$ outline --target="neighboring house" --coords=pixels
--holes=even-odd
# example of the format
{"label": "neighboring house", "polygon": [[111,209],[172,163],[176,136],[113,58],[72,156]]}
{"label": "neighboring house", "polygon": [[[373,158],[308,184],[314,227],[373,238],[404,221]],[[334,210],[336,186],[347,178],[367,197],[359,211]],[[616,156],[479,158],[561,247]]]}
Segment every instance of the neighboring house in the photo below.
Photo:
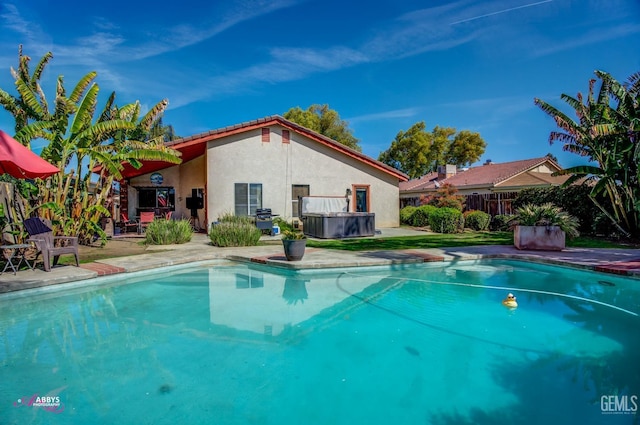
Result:
{"label": "neighboring house", "polygon": [[400,183],[400,194],[401,206],[412,205],[420,205],[421,199],[435,195],[441,186],[448,183],[458,189],[457,194],[466,196],[466,210],[482,210],[492,215],[513,213],[512,202],[522,189],[555,186],[563,184],[570,176],[553,176],[552,173],[562,170],[559,164],[548,157],[543,157],[503,163],[493,163],[489,160],[484,165],[458,170],[455,166],[451,165],[440,167],[439,172],[430,173],[420,178]]}
{"label": "neighboring house", "polygon": [[257,208],[271,208],[273,213],[289,221],[298,217],[298,196],[322,196],[349,197],[350,211],[374,212],[376,227],[399,227],[399,182],[408,180],[407,176],[399,171],[326,137],[276,115],[199,134],[166,143],[182,153],[183,164],[178,165],[149,161],[138,171],[126,165],[120,189],[121,209],[132,217],[145,210],[153,210],[159,214],[171,211],[174,217],[197,218],[201,227],[207,227],[225,213],[246,216],[254,215]]}

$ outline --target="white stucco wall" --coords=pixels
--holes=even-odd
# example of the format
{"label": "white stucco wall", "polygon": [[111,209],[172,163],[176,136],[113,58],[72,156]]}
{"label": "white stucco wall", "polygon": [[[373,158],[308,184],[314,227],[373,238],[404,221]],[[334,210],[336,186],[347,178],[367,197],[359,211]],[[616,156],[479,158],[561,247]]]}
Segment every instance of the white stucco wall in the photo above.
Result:
{"label": "white stucco wall", "polygon": [[270,143],[261,142],[261,128],[208,143],[207,152],[207,195],[208,222],[215,221],[221,214],[234,212],[234,183],[261,183],[263,190],[263,206],[286,219],[292,218],[291,188],[293,184],[310,185],[310,196],[344,196],[346,189],[356,185],[368,185],[370,189],[370,211],[376,214],[376,227],[395,227],[399,226],[398,179],[384,172],[292,131],[290,133],[291,143],[282,143],[282,126],[270,126]]}
{"label": "white stucco wall", "polygon": [[[291,189],[293,184],[310,185],[310,196],[344,196],[346,189],[355,186],[369,186],[369,211],[375,213],[376,227],[399,227],[399,194],[397,178],[290,130],[290,144],[282,143],[282,126],[271,126],[270,143],[261,142],[261,129],[246,132],[209,143],[205,154],[186,163],[160,170],[163,177],[162,186],[175,187],[175,218],[190,218],[190,211],[186,207],[186,198],[191,196],[192,188],[205,188],[205,210],[198,211],[201,227],[207,226],[221,215],[234,212],[234,183],[261,183],[263,190],[263,207],[270,208],[284,219],[290,219],[292,215]],[[153,187],[150,181],[150,173],[131,179],[129,187],[129,217],[135,216],[138,203],[137,187]],[[355,207],[351,201],[351,211]]]}

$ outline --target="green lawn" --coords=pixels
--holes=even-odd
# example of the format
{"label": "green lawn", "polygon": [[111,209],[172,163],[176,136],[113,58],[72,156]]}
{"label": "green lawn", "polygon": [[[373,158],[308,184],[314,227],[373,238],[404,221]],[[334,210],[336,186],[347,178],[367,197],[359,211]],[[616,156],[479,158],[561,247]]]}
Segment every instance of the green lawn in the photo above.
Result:
{"label": "green lawn", "polygon": [[[427,234],[420,236],[355,239],[331,240],[307,240],[307,247],[355,251],[411,249],[484,245],[513,245],[513,232],[481,232],[465,231],[464,233],[454,234]],[[606,248],[637,248],[637,245],[624,244],[595,238],[580,237],[567,241],[568,247]]]}
{"label": "green lawn", "polygon": [[[440,234],[428,233],[418,236],[378,238],[366,238],[335,240],[307,240],[307,246],[321,248],[356,251],[377,250],[392,250],[485,245],[513,245],[513,234],[509,232],[482,232],[466,231],[459,234]],[[145,248],[139,241],[109,241],[106,247],[81,247],[80,258],[83,263],[109,258],[146,253]],[[601,248],[639,248],[639,245],[618,243],[596,238],[580,237],[566,242],[569,247]],[[61,264],[72,264],[75,260],[70,256],[63,256],[59,259]],[[281,245],[280,240],[267,243]]]}

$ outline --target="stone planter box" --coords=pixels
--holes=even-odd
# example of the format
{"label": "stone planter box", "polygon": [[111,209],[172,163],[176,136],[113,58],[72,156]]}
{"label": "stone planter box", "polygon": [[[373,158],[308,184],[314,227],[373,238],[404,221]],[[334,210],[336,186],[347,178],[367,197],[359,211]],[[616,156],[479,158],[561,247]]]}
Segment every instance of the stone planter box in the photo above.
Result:
{"label": "stone planter box", "polygon": [[538,250],[559,251],[565,249],[565,232],[561,230],[559,226],[516,226],[514,230],[514,244],[517,249],[528,250]]}

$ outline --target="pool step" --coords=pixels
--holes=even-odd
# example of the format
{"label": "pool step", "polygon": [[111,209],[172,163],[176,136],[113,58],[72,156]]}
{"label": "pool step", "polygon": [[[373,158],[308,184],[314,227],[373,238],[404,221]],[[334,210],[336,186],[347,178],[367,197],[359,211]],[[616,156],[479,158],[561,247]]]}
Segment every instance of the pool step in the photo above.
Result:
{"label": "pool step", "polygon": [[401,250],[401,252],[405,253],[405,254],[421,258],[423,259],[423,262],[441,262],[445,261],[443,256],[435,255],[420,251],[414,250]]}

